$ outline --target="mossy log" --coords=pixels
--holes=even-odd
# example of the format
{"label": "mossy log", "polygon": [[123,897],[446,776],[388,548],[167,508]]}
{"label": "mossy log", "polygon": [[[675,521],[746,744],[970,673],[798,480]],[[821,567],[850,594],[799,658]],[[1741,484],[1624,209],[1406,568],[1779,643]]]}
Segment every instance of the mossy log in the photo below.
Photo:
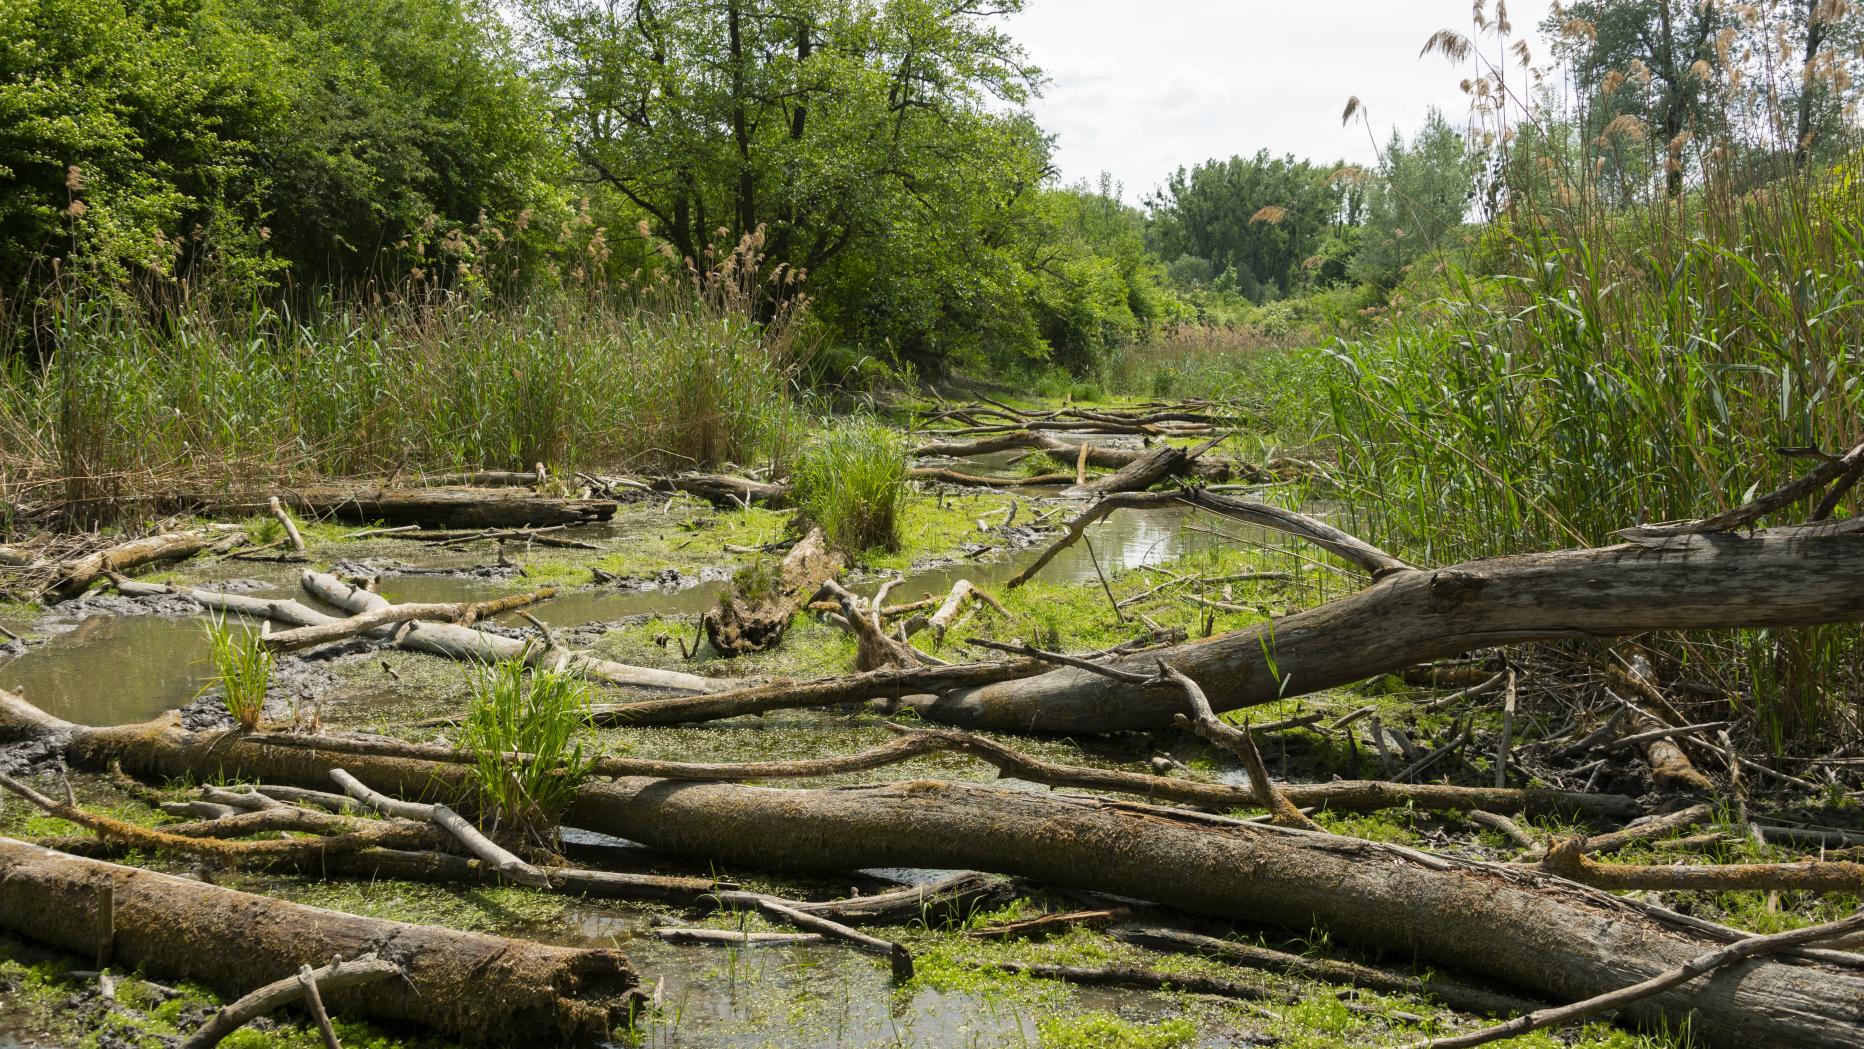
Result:
{"label": "mossy log", "polygon": [[824,583],[837,577],[845,565],[845,558],[831,547],[822,528],[814,527],[792,547],[768,578],[754,577],[754,587],[747,587],[744,577],[734,581],[732,591],[703,614],[702,621],[707,637],[718,652],[728,656],[767,650],[781,639],[795,614],[807,604]]}
{"label": "mossy log", "polygon": [[651,483],[656,490],[685,492],[717,505],[736,508],[752,503],[760,503],[773,508],[781,508],[789,505],[790,491],[788,484],[768,482],[731,475],[699,473],[684,473],[665,477],[654,478]]}
{"label": "mossy log", "polygon": [[56,581],[40,596],[48,604],[78,596],[99,580],[112,573],[127,572],[145,565],[187,559],[205,550],[228,537],[201,530],[162,533],[132,540],[73,559],[58,566]]}
{"label": "mossy log", "polygon": [[[332,1009],[345,1015],[417,1023],[471,1043],[528,1044],[594,1043],[625,1022],[639,999],[639,979],[619,951],[575,949],[352,915],[282,901],[165,874],[57,853],[28,843],[0,837],[0,926],[68,952],[91,956],[107,934],[115,962],[166,979],[195,981],[231,997],[294,974],[307,962],[374,953],[400,967],[405,977],[328,993]],[[98,903],[107,885],[112,899],[110,929],[104,929]]]}
{"label": "mossy log", "polygon": [[[1661,630],[1772,628],[1864,620],[1864,518],[1838,522],[1731,533],[1687,535],[1610,546],[1488,558],[1436,570],[1392,565],[1362,592],[1248,628],[1108,663],[1131,674],[1148,674],[1161,659],[1197,680],[1218,712],[1333,688],[1435,659],[1511,643],[1627,636]],[[1037,676],[917,698],[911,702],[926,719],[954,725],[1010,731],[1102,732],[1164,728],[1182,707],[1178,693],[1071,667]]]}
{"label": "mossy log", "polygon": [[[1646,979],[1745,935],[1537,872],[1434,856],[1397,846],[1270,827],[1170,809],[968,784],[917,782],[839,789],[781,789],[637,778],[585,784],[566,815],[566,823],[629,839],[670,854],[766,868],[815,871],[900,867],[993,871],[1305,931],[1318,925],[1341,940],[1470,970],[1556,1001],[1575,1001]],[[1653,1021],[1696,1013],[1699,1030],[1712,1045],[1853,1046],[1864,1041],[1864,962],[1840,963],[1827,953],[1805,952],[1746,962],[1634,1004],[1628,1013]],[[106,769],[113,760],[140,777],[224,776],[321,786],[333,761],[311,750],[263,746],[230,734],[192,734],[166,723],[90,729],[65,724],[0,692],[0,736],[57,735],[72,766]],[[340,763],[374,788],[404,797],[465,792],[467,771],[458,766],[350,755]]]}
{"label": "mossy log", "polygon": [[505,528],[587,523],[612,519],[618,505],[610,500],[561,498],[512,487],[412,487],[403,489],[314,486],[295,490],[223,496],[201,494],[175,497],[168,508],[220,517],[241,517],[269,514],[269,499],[274,496],[300,516],[360,523],[416,524],[429,528]]}

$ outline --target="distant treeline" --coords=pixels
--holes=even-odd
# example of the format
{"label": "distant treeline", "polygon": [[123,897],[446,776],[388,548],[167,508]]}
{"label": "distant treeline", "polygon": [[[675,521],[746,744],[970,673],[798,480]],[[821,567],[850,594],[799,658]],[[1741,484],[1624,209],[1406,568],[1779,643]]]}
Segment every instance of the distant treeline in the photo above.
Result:
{"label": "distant treeline", "polygon": [[[1567,140],[1611,142],[1610,158],[1587,181],[1631,201],[1653,186],[1680,195],[1697,182],[1704,151],[1741,147],[1760,170],[1786,156],[1795,166],[1829,153],[1850,125],[1840,82],[1859,63],[1859,16],[1849,3],[1801,0],[1745,8],[1672,0],[1571,3],[1552,32],[1568,88],[1585,100],[1559,120],[1498,130],[1433,114],[1414,135],[1392,134],[1372,167],[1247,152],[1176,171],[1134,209],[1112,183],[1062,185],[1026,104],[1043,77],[1001,25],[1021,0],[982,5],[963,0],[519,0],[13,0],[0,8],[0,293],[11,338],[43,342],[47,295],[106,290],[158,303],[180,294],[364,297],[368,302],[527,295],[558,288],[626,293],[712,265],[750,239],[777,301],[806,297],[827,345],[923,368],[977,360],[1051,362],[1085,373],[1115,349],[1177,322],[1248,320],[1258,305],[1330,289],[1358,288],[1337,309],[1373,303],[1421,258],[1456,244],[1472,222],[1505,214],[1524,180],[1555,181],[1542,146]],[[1522,54],[1487,67],[1452,35],[1432,44],[1470,69],[1472,107],[1554,91]],[[1727,88],[1784,53],[1803,71],[1773,77],[1772,127],[1726,104]]]}

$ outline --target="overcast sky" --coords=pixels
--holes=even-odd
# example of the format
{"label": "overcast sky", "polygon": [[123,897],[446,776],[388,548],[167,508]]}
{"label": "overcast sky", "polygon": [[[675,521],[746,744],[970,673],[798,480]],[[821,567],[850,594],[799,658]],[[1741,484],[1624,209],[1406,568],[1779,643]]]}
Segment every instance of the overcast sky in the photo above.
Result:
{"label": "overcast sky", "polygon": [[[1469,29],[1470,0],[1031,0],[1009,27],[1050,80],[1034,109],[1041,126],[1058,137],[1056,160],[1064,180],[1094,179],[1105,169],[1125,184],[1125,199],[1136,204],[1177,166],[1263,149],[1321,160],[1372,161],[1373,151],[1362,123],[1341,127],[1340,115],[1349,96],[1357,95],[1368,108],[1382,144],[1393,126],[1413,130],[1433,104],[1461,123],[1468,108],[1457,84],[1464,74],[1440,56],[1416,57],[1425,40],[1440,28]],[[1549,0],[1513,0],[1508,7],[1517,35],[1527,33],[1537,59],[1544,53],[1536,29],[1552,4]]]}

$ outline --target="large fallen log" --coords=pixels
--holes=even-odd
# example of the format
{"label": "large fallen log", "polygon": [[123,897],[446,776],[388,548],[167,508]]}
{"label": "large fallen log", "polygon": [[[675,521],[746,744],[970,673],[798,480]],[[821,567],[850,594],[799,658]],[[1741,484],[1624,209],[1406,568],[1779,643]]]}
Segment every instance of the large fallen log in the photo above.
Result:
{"label": "large fallen log", "polygon": [[[470,1042],[590,1042],[608,1035],[639,1002],[638,978],[619,951],[570,949],[448,929],[364,917],[299,905],[146,870],[70,856],[0,837],[0,927],[68,952],[93,955],[106,935],[114,961],[166,979],[193,980],[232,997],[296,973],[304,962],[374,953],[401,969],[406,978],[328,992],[332,1007],[345,1014],[416,1023]],[[112,898],[110,929],[101,928],[98,901],[107,886]]]}
{"label": "large fallen log", "polygon": [[735,580],[732,592],[722,596],[718,604],[704,613],[702,620],[707,637],[718,652],[728,656],[766,650],[779,642],[796,613],[808,603],[824,582],[837,577],[846,562],[844,556],[832,548],[820,526],[814,527],[793,546],[768,577],[755,577],[756,588],[748,590],[742,580]]}
{"label": "large fallen log", "polygon": [[468,528],[536,526],[585,523],[611,519],[618,505],[610,500],[557,498],[519,488],[422,487],[398,489],[315,486],[306,488],[254,494],[178,496],[165,504],[165,508],[220,517],[239,517],[269,514],[269,499],[274,496],[293,511],[305,516],[362,523],[415,524],[433,528]]}
{"label": "large fallen log", "polygon": [[758,502],[776,509],[788,505],[790,494],[789,485],[762,481],[731,475],[688,472],[671,476],[651,478],[651,483],[654,490],[684,492],[698,497],[714,504],[734,508]]}
{"label": "large fallen log", "polygon": [[[1203,455],[1224,438],[1216,437],[1188,449],[1162,442],[1109,475],[1081,482],[1063,493],[1072,496],[1104,495],[1122,492],[1143,491],[1166,479],[1192,471]],[[1082,461],[1092,454],[1084,445],[1080,453]]]}
{"label": "large fallen log", "polygon": [[[1434,659],[1510,643],[1624,636],[1652,631],[1781,627],[1864,620],[1864,519],[1744,532],[1718,533],[1480,560],[1436,570],[1392,568],[1362,592],[1259,625],[1109,664],[1143,674],[1159,657],[1197,680],[1219,712],[1339,686]],[[948,724],[1013,731],[1100,732],[1165,728],[1179,708],[1178,694],[1065,667],[1034,677],[910,700],[926,718]]]}
{"label": "large fallen log", "polygon": [[[1297,928],[1323,927],[1339,939],[1474,971],[1559,1002],[1577,1000],[1644,980],[1745,935],[1537,872],[1447,858],[1380,843],[1282,829],[1160,808],[974,785],[924,781],[841,789],[780,789],[635,778],[585,784],[564,818],[567,824],[616,835],[674,855],[772,868],[817,871],[896,867],[997,871],[1060,885],[1150,900],[1187,910]],[[1864,1041],[1864,963],[1801,951],[1795,955],[1753,960],[1632,1005],[1631,1014],[1651,1021],[1697,1013],[1699,1031],[1714,1045],[1852,1046]],[[218,775],[321,787],[333,763],[313,751],[262,746],[233,734],[195,734],[164,724],[82,729],[46,715],[17,698],[0,692],[0,736],[52,736],[75,768],[107,768],[112,760],[138,776],[205,779]],[[461,766],[347,755],[341,764],[378,791],[404,797],[467,791],[467,773]]]}
{"label": "large fallen log", "polygon": [[[450,623],[411,621],[409,626],[396,634],[396,644],[407,649],[425,651],[468,662],[490,663],[507,660],[522,660],[532,665],[552,665],[558,661],[594,680],[621,686],[663,689],[702,693],[718,691],[724,686],[716,680],[680,672],[627,665],[546,645],[537,645]],[[301,581],[305,590],[320,600],[358,616],[393,609],[393,605],[376,592],[345,583],[329,573],[305,572]]]}
{"label": "large fallen log", "polygon": [[[912,451],[914,458],[937,457],[964,458],[1008,450],[1029,449],[1070,468],[1077,464],[1083,445],[1070,443],[1044,434],[1025,432],[1014,432],[966,442],[933,442],[921,445]],[[1264,481],[1272,479],[1259,468],[1241,461],[1203,456],[1184,466],[1185,472],[1204,480],[1217,481],[1237,479],[1248,481]],[[1106,447],[1087,441],[1086,465],[1103,469],[1122,470],[1159,453],[1159,449],[1137,449]]]}
{"label": "large fallen log", "polygon": [[148,564],[180,560],[194,556],[226,538],[203,529],[162,533],[125,542],[74,559],[57,566],[57,579],[40,596],[48,604],[78,596],[99,580],[114,572],[123,573]]}

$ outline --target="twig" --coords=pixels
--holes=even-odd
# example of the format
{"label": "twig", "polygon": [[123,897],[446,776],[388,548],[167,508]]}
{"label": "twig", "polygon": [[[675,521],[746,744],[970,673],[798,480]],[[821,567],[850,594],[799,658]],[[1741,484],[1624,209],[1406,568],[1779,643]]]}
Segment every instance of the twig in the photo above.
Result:
{"label": "twig", "polygon": [[450,833],[467,849],[502,876],[522,884],[538,888],[549,888],[550,880],[547,874],[492,842],[446,805],[416,803],[397,800],[374,791],[343,769],[332,768],[329,775],[350,795],[382,813],[406,819],[433,823]]}
{"label": "twig", "polygon": [[[304,993],[304,969],[297,974],[265,985],[226,1006],[182,1044],[182,1049],[210,1049],[243,1025],[300,998]],[[377,982],[402,975],[400,967],[371,953],[350,961],[336,961],[325,967],[310,971],[310,980],[330,990],[346,989]]]}
{"label": "twig", "polygon": [[1248,774],[1259,804],[1272,814],[1271,822],[1277,826],[1292,827],[1325,833],[1324,829],[1305,815],[1275,788],[1251,734],[1222,722],[1213,712],[1201,688],[1188,676],[1160,660],[1157,664],[1160,678],[1178,687],[1184,694],[1192,712],[1191,718],[1179,713],[1174,720],[1208,741],[1231,751],[1241,760]]}
{"label": "twig", "polygon": [[1681,984],[1719,968],[1754,957],[1808,945],[1842,939],[1864,929],[1864,910],[1838,921],[1777,934],[1744,939],[1702,955],[1647,980],[1578,1002],[1525,1014],[1498,1025],[1467,1034],[1412,1043],[1405,1049],[1463,1049],[1569,1022],[1606,1010],[1616,1009]]}

